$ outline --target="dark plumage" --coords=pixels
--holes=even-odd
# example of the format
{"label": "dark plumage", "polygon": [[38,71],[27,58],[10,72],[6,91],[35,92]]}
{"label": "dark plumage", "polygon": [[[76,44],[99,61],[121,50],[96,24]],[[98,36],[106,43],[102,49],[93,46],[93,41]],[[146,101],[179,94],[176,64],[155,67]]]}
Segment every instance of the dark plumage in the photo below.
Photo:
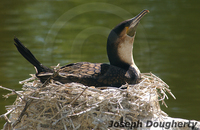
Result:
{"label": "dark plumage", "polygon": [[[97,87],[102,86],[110,86],[119,87],[124,84],[128,83],[133,84],[137,83],[140,78],[140,72],[136,65],[135,65],[134,61],[132,57],[132,51],[135,34],[136,28],[141,18],[148,12],[148,10],[144,10],[134,18],[125,21],[121,23],[114,28],[109,35],[107,42],[107,52],[110,63],[111,64],[97,63],[81,62],[69,64],[60,68],[58,71],[58,76],[55,77],[54,80],[64,83],[74,82],[81,83],[88,86],[93,86]],[[18,50],[29,62],[35,66],[37,71],[36,76],[42,81],[40,82],[45,82],[46,79],[53,74],[53,70],[47,67],[42,65],[26,47],[16,38],[14,38],[15,44]]]}

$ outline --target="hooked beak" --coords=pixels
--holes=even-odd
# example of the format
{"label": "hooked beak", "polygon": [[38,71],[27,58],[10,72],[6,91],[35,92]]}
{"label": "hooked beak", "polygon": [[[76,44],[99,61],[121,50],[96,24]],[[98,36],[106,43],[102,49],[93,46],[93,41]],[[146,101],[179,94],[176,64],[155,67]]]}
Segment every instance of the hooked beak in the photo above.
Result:
{"label": "hooked beak", "polygon": [[136,29],[138,25],[139,22],[145,14],[149,13],[149,10],[143,10],[143,11],[138,14],[138,15],[131,19],[130,18],[130,22],[129,20],[130,24],[127,28],[127,35],[131,36],[132,37],[135,35]]}

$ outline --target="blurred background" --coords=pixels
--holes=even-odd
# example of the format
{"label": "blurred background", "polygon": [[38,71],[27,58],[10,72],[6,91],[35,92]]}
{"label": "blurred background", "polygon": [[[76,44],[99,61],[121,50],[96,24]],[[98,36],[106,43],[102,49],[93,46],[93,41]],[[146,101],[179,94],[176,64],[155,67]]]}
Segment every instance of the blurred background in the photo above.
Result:
{"label": "blurred background", "polygon": [[[200,1],[189,1],[185,0],[179,1],[169,0],[165,1],[155,0],[129,0],[123,1],[119,0],[111,1],[101,0],[101,2],[89,0],[83,2],[79,0],[75,2],[71,0],[66,1],[62,0],[56,1],[53,0],[49,1],[31,0],[27,1],[23,0],[11,0],[7,1],[1,1],[0,8],[0,85],[20,91],[22,86],[17,82],[29,78],[29,74],[35,74],[33,66],[24,59],[18,52],[13,44],[13,40],[14,36],[18,37],[33,53],[45,66],[56,66],[59,62],[62,66],[70,63],[86,61],[91,62],[98,62],[109,63],[106,52],[106,47],[107,37],[111,29],[124,20],[134,17],[144,9],[148,9],[150,13],[143,17],[138,27],[134,45],[134,56],[135,62],[142,73],[151,72],[158,76],[167,83],[177,99],[175,101],[169,94],[169,100],[166,100],[168,107],[162,106],[162,110],[172,117],[200,120],[200,67],[200,23]],[[0,89],[0,115],[6,112],[5,105],[11,105],[17,96],[12,96],[5,100],[2,95],[8,94],[8,91]],[[0,127],[2,128],[5,121],[1,118]]]}

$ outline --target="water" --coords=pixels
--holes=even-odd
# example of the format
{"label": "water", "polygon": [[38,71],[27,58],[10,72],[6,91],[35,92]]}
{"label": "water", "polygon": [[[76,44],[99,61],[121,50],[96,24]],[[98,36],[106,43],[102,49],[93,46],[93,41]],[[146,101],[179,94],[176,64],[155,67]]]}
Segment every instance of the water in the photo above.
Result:
{"label": "water", "polygon": [[[108,63],[106,52],[106,40],[110,30],[120,22],[136,15],[144,9],[149,9],[150,13],[145,16],[141,21],[138,27],[137,33],[134,45],[134,58],[136,63],[142,72],[151,72],[155,74],[165,81],[170,87],[177,99],[175,100],[170,96],[166,102],[169,108],[162,107],[162,109],[172,117],[200,120],[200,113],[197,111],[200,110],[200,87],[199,83],[200,79],[200,58],[199,43],[200,39],[199,35],[200,26],[199,9],[200,1],[172,1],[174,0],[163,1],[153,0],[149,1],[139,0],[122,2],[118,0],[108,3],[101,1],[101,3],[90,3],[91,1],[84,2],[78,1],[40,1],[38,0],[29,2],[22,0],[16,1],[2,1],[0,7],[0,53],[0,85],[21,91],[21,86],[17,82],[29,78],[29,74],[35,73],[33,66],[26,61],[17,51],[13,43],[13,37],[16,36],[29,48],[42,63],[47,66],[53,66],[59,64],[64,65],[70,63],[83,61],[94,62],[101,62]],[[6,113],[4,105],[10,105],[16,97],[13,96],[8,99],[0,98],[0,114]],[[0,90],[0,95],[5,95],[9,91]],[[0,120],[0,127],[5,123],[4,120]]]}

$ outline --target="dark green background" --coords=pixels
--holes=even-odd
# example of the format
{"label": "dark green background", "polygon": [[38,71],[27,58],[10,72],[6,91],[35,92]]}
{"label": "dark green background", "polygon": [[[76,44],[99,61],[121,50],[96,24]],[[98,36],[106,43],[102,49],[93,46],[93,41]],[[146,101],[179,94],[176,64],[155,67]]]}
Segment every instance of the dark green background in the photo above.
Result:
{"label": "dark green background", "polygon": [[[200,0],[167,0],[163,1],[159,0],[129,0],[123,1],[119,0],[111,1],[89,1],[85,2],[77,1],[48,1],[32,0],[28,1],[22,0],[11,0],[7,1],[1,1],[0,8],[0,85],[17,90],[21,90],[21,86],[17,82],[30,77],[28,74],[35,73],[33,66],[26,61],[17,51],[13,43],[13,37],[16,36],[29,48],[42,63],[49,67],[59,64],[64,65],[70,63],[83,61],[94,62],[101,62],[108,63],[106,52],[106,42],[107,36],[110,30],[119,23],[136,15],[144,9],[149,9],[150,13],[145,16],[141,21],[138,27],[137,33],[134,45],[134,56],[135,62],[142,72],[151,72],[163,79],[170,87],[177,99],[175,100],[170,96],[166,102],[169,108],[162,107],[162,109],[172,117],[200,120],[200,83],[200,42],[200,15],[199,11],[200,7]],[[6,100],[0,96],[0,114],[6,113],[4,105],[11,105],[16,97],[13,96]],[[0,90],[0,95],[8,94],[8,91]],[[2,118],[0,124],[1,128],[5,122]]]}

